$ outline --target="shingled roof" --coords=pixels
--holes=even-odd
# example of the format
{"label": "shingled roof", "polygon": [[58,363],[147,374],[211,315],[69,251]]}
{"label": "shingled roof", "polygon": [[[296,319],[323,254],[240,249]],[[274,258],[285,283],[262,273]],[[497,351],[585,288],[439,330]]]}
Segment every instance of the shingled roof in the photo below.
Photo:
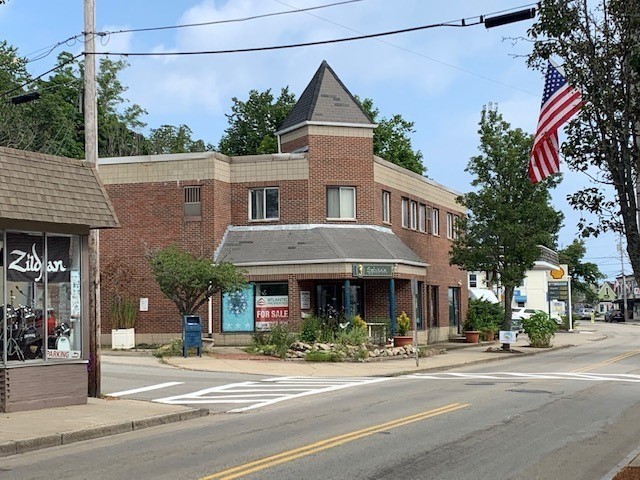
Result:
{"label": "shingled roof", "polygon": [[325,60],[319,68],[290,113],[285,119],[276,134],[283,133],[306,122],[313,123],[337,123],[351,125],[373,125],[372,121],[359,105],[353,96]]}
{"label": "shingled roof", "polygon": [[90,163],[80,160],[0,147],[0,219],[50,223],[97,228],[111,228],[119,226],[115,212],[105,189],[98,176],[96,168]]}
{"label": "shingled roof", "polygon": [[215,261],[230,262],[240,266],[304,263],[376,262],[404,263],[417,266],[427,266],[427,264],[388,228],[364,225],[353,226],[319,225],[242,226],[230,227],[216,255]]}

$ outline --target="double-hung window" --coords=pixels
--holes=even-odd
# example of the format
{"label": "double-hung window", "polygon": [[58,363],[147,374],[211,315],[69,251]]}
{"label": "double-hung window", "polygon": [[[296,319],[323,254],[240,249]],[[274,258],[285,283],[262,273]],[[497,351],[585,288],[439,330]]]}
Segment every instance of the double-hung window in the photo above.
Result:
{"label": "double-hung window", "polygon": [[407,228],[409,227],[409,200],[406,198],[402,198],[401,206],[402,210],[401,212],[402,220],[402,227]]}
{"label": "double-hung window", "polygon": [[355,187],[327,187],[327,218],[332,219],[355,220],[356,218]]}
{"label": "double-hung window", "polygon": [[426,231],[426,205],[422,204],[419,204],[418,215],[418,229],[421,233]]}
{"label": "double-hung window", "polygon": [[447,239],[453,239],[454,233],[454,217],[452,213],[447,212],[446,217]]}
{"label": "double-hung window", "polygon": [[432,234],[436,236],[440,235],[439,234],[439,209],[433,207],[432,212]]}
{"label": "double-hung window", "polygon": [[267,220],[279,220],[279,189],[276,187],[266,187],[264,188],[254,188],[249,190],[249,218],[254,221]]}
{"label": "double-hung window", "polygon": [[413,231],[417,229],[417,204],[415,201],[411,201],[410,204],[410,227]]}

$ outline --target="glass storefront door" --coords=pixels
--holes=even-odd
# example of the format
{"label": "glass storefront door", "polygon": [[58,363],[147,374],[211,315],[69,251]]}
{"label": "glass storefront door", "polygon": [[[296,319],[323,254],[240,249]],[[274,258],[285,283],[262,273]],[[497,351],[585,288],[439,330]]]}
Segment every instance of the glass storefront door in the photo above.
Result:
{"label": "glass storefront door", "polygon": [[[346,302],[345,287],[344,282],[316,284],[316,298],[317,314],[321,316],[337,317],[341,317],[345,315],[347,310],[345,302]],[[351,315],[359,315],[364,318],[364,285],[359,282],[351,282],[349,287],[350,289],[350,306],[349,310]]]}

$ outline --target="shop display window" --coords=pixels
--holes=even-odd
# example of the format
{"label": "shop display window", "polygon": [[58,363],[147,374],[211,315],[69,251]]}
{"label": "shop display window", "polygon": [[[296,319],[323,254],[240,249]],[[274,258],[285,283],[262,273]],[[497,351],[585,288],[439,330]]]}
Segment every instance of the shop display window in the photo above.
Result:
{"label": "shop display window", "polygon": [[0,278],[2,289],[2,362],[60,359],[78,359],[82,357],[81,301],[80,278],[81,238],[76,235],[56,235],[37,232],[25,232],[7,231],[2,234],[2,274]]}

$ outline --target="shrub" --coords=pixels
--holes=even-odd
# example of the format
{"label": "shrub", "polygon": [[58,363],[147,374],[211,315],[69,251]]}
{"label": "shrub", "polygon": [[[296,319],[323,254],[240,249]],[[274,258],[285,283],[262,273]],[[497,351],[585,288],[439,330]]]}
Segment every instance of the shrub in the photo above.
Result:
{"label": "shrub", "polygon": [[272,327],[270,331],[263,331],[254,333],[252,337],[252,344],[251,348],[255,352],[278,357],[284,358],[291,345],[296,339],[295,335],[290,331],[288,324],[277,324]]}
{"label": "shrub", "polygon": [[342,357],[339,352],[333,351],[309,351],[305,356],[305,361],[316,362],[342,362]]}
{"label": "shrub", "polygon": [[411,325],[411,322],[405,311],[402,311],[401,315],[396,318],[397,336],[405,336],[409,330]]}
{"label": "shrub", "polygon": [[162,345],[153,351],[153,355],[157,357],[175,356],[179,356],[183,355],[183,343],[181,338],[173,338],[169,344]]}
{"label": "shrub", "polygon": [[547,348],[551,346],[551,340],[557,329],[557,324],[545,313],[542,312],[533,314],[529,319],[523,319],[523,327],[529,338],[530,344],[532,347],[541,348]]}
{"label": "shrub", "polygon": [[313,315],[303,318],[300,333],[300,340],[307,343],[312,343],[316,342],[320,338],[322,331],[322,319],[321,319]]}
{"label": "shrub", "polygon": [[485,334],[497,332],[504,319],[504,308],[499,304],[495,304],[484,300],[470,299],[469,306],[464,326],[464,331],[472,331],[470,330],[485,332]]}

